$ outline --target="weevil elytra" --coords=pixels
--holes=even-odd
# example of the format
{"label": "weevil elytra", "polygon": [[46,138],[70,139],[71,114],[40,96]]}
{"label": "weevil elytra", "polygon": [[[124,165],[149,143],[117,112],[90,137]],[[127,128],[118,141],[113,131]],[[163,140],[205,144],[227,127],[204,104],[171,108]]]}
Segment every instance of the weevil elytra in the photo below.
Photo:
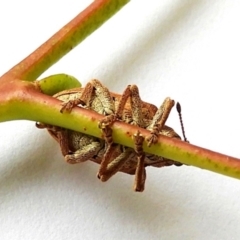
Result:
{"label": "weevil elytra", "polygon": [[63,156],[68,163],[74,164],[90,160],[101,165],[97,175],[102,182],[106,181],[118,171],[130,174],[135,174],[134,191],[143,191],[146,177],[146,166],[161,167],[174,165],[181,166],[181,163],[151,154],[144,153],[142,147],[144,139],[138,131],[133,137],[135,142],[135,149],[113,143],[110,126],[114,120],[118,120],[144,128],[151,131],[151,137],[147,140],[149,145],[154,144],[156,137],[160,134],[173,138],[181,139],[179,135],[171,128],[165,125],[167,119],[174,104],[174,101],[167,97],[159,108],[151,104],[141,100],[138,89],[136,85],[129,85],[125,90],[122,95],[112,93],[97,80],[93,79],[83,88],[73,89],[60,92],[53,96],[64,102],[61,112],[67,111],[71,111],[74,106],[79,106],[93,110],[103,115],[103,118],[99,125],[103,132],[104,136],[104,140],[100,139],[81,133],[55,126],[51,126],[43,123],[37,123],[37,127],[42,128],[47,128],[50,134],[59,142]]}

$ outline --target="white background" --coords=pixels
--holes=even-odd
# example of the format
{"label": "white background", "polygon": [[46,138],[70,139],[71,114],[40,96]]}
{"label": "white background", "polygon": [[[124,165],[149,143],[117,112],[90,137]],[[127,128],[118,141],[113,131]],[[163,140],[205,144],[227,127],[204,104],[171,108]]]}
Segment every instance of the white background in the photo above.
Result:
{"label": "white background", "polygon": [[[45,131],[36,129],[34,122],[22,121],[0,123],[0,147],[1,151],[0,168],[0,240],[23,239],[139,239],[240,239],[240,181],[192,167],[172,167],[161,169],[147,168],[148,177],[144,193],[136,193],[132,191],[133,177],[119,173],[106,183],[101,183],[96,177],[98,166],[90,162],[73,166],[65,163],[57,144]],[[220,0],[216,1],[200,0],[191,1],[183,0],[133,0],[126,7],[64,58],[43,74],[67,73],[77,77],[84,85],[92,78],[98,78],[112,91],[121,93],[127,85],[133,83],[139,86],[142,99],[159,105],[167,95],[181,102],[186,133],[191,143],[240,158],[240,111],[239,107],[240,51],[240,2],[232,0]],[[89,4],[90,0],[49,1],[9,0],[0,2],[0,75],[24,58]],[[167,123],[181,134],[178,117],[174,109]]]}

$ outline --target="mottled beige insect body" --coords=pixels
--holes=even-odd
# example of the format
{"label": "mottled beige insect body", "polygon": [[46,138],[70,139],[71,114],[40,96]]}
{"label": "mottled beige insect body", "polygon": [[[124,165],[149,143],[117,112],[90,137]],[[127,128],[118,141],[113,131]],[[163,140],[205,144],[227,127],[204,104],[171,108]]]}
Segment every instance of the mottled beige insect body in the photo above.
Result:
{"label": "mottled beige insect body", "polygon": [[145,167],[150,166],[157,167],[170,166],[172,165],[181,166],[181,163],[151,154],[144,154],[142,147],[144,139],[139,131],[133,136],[135,143],[135,149],[113,143],[112,136],[111,125],[116,119],[131,124],[147,129],[151,132],[151,137],[147,139],[149,145],[154,144],[158,135],[162,134],[169,137],[181,139],[179,135],[171,128],[165,125],[167,119],[174,104],[174,101],[167,97],[158,110],[156,106],[149,103],[143,102],[140,97],[138,89],[136,85],[129,85],[125,90],[122,95],[112,93],[97,80],[93,79],[83,88],[74,89],[63,91],[53,96],[64,102],[61,112],[67,111],[71,111],[73,107],[80,106],[97,112],[104,115],[98,126],[103,130],[104,140],[100,139],[78,132],[54,126],[47,125],[42,123],[36,124],[40,128],[47,128],[50,134],[59,142],[63,156],[68,163],[74,164],[90,160],[101,165],[97,175],[102,182],[106,181],[118,171],[130,174],[135,174],[135,178],[134,191],[143,191],[146,177],[146,172]]}

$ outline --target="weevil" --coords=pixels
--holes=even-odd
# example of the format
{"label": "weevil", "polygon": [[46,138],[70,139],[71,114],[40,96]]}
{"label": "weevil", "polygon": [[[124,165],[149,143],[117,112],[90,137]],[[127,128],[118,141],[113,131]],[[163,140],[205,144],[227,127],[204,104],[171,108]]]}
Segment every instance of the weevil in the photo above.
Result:
{"label": "weevil", "polygon": [[[46,128],[54,139],[58,141],[63,155],[67,162],[73,164],[90,160],[101,165],[97,175],[100,180],[104,182],[118,172],[123,172],[129,174],[135,174],[134,190],[140,192],[144,190],[146,175],[146,166],[161,167],[174,165],[179,166],[183,165],[178,162],[158,156],[152,154],[144,153],[142,147],[144,139],[138,131],[133,137],[135,144],[134,149],[113,143],[112,136],[111,125],[116,119],[127,123],[136,125],[142,128],[148,129],[151,133],[151,137],[147,139],[149,146],[156,141],[156,137],[160,134],[173,138],[181,139],[179,135],[171,128],[165,125],[167,119],[175,102],[169,98],[165,99],[162,105],[158,108],[154,105],[141,100],[137,85],[128,85],[122,95],[112,93],[104,86],[98,80],[94,79],[89,82],[84,88],[79,88],[63,91],[53,96],[63,102],[63,107],[59,110],[62,112],[67,111],[71,111],[73,107],[80,106],[97,112],[104,115],[102,121],[100,121],[99,126],[103,131],[104,139],[101,139],[78,132],[55,126],[48,125],[43,123],[37,123],[37,128]],[[180,111],[180,105],[178,104],[179,113]]]}

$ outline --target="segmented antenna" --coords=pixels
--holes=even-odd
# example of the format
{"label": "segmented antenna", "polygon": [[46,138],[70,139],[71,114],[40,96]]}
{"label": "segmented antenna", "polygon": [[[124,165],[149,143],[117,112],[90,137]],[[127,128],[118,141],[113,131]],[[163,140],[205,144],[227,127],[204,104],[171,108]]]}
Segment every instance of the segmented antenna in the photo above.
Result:
{"label": "segmented antenna", "polygon": [[178,112],[181,126],[182,132],[184,139],[185,142],[189,142],[186,137],[183,123],[182,118],[181,110],[181,106],[179,102],[177,102],[176,107],[176,108]]}

